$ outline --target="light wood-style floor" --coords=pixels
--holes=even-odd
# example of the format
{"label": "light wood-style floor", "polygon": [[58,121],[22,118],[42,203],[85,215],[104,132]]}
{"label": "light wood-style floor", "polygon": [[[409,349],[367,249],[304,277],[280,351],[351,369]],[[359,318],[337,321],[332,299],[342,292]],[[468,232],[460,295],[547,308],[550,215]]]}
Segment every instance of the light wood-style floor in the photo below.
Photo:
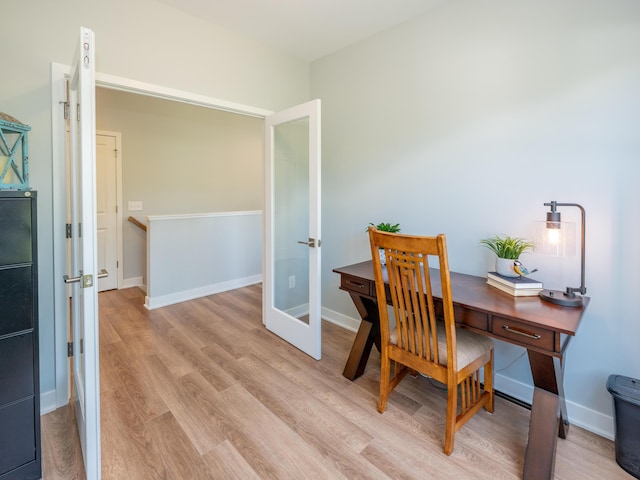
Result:
{"label": "light wood-style floor", "polygon": [[[261,323],[261,287],[257,285],[150,311],[143,309],[143,294],[137,288],[100,293],[102,476],[104,480],[199,479],[520,479],[530,412],[498,397],[494,415],[482,411],[457,433],[454,453],[449,458],[442,453],[443,427],[446,397],[443,391],[424,377],[406,378],[391,396],[386,413],[377,414],[379,355],[375,348],[364,376],[352,383],[341,375],[355,334],[324,322],[322,360],[317,362],[267,331]],[[615,462],[614,443],[573,426],[567,440],[558,440],[556,479],[631,479]],[[71,407],[65,407],[42,417],[44,480],[83,480],[81,455]]]}

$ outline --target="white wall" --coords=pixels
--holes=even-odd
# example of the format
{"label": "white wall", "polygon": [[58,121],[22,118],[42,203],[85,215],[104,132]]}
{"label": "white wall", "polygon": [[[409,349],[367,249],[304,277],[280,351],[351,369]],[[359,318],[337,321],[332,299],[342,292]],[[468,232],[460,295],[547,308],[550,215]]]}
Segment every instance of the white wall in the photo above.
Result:
{"label": "white wall", "polygon": [[[130,214],[143,222],[146,215],[156,215],[253,210],[261,210],[263,201],[263,141],[264,119],[132,93],[98,88],[96,92],[96,123],[99,130],[116,131],[122,133],[122,150],[119,154],[122,161],[123,235],[123,264],[125,284],[129,279],[144,278],[146,269],[146,237],[143,231],[126,220]],[[142,211],[128,211],[128,201],[141,201],[143,206]]]}
{"label": "white wall", "polygon": [[261,282],[262,278],[262,211],[237,211],[205,214],[169,215],[157,215],[147,216],[147,294],[145,304],[147,308],[153,309]]}
{"label": "white wall", "polygon": [[[611,372],[640,378],[640,326],[635,297],[640,288],[637,272],[640,256],[635,241],[640,235],[640,134],[640,2],[629,0],[532,0],[515,2],[508,0],[455,0],[425,15],[311,64],[312,96],[323,100],[323,305],[327,311],[359,318],[346,293],[338,291],[338,277],[331,269],[370,257],[365,229],[369,222],[400,222],[404,233],[447,234],[451,269],[483,276],[492,266],[493,254],[477,245],[480,238],[498,234],[532,237],[534,221],[544,219],[546,201],[582,203],[587,213],[586,283],[591,303],[566,358],[565,386],[571,420],[610,437],[613,432],[611,398],[604,385]],[[500,343],[496,360],[498,387],[520,396],[530,396],[531,375],[522,349]],[[524,264],[541,269],[536,275],[549,289],[580,285],[578,259],[560,261],[527,254]],[[563,209],[563,219],[579,220],[578,209]]]}
{"label": "white wall", "polygon": [[43,408],[55,408],[54,395],[49,395],[56,387],[55,369],[54,320],[55,302],[53,292],[54,282],[61,282],[62,278],[53,278],[53,191],[50,66],[51,62],[69,65],[72,60],[80,26],[91,28],[96,32],[97,71],[103,73],[269,110],[278,110],[309,100],[309,65],[304,62],[151,0],[90,2],[79,0],[37,1],[3,0],[1,9],[4,26],[0,30],[0,55],[4,64],[0,92],[0,109],[32,127],[29,137],[31,187],[39,191],[39,240],[40,371]]}

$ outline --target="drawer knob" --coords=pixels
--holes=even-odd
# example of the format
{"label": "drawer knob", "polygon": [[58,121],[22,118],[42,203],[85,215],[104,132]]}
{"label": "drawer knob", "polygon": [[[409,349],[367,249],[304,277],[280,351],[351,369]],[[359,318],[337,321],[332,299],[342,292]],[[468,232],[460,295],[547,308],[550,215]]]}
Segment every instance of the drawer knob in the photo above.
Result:
{"label": "drawer knob", "polygon": [[502,328],[507,331],[510,332],[533,339],[537,340],[541,338],[541,336],[537,334],[532,334],[516,329],[512,328],[508,325],[503,325]]}
{"label": "drawer knob", "polygon": [[356,287],[361,289],[365,287],[365,285],[363,284],[353,282],[349,280],[347,280],[346,283],[350,285],[356,286]]}

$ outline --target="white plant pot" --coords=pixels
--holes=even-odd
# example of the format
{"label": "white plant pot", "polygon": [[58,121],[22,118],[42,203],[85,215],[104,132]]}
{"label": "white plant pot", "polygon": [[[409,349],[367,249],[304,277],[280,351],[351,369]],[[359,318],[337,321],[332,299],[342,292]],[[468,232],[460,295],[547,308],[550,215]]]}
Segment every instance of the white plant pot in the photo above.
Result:
{"label": "white plant pot", "polygon": [[514,259],[497,258],[495,268],[496,266],[496,272],[501,275],[508,277],[518,277],[519,275],[515,272],[513,268],[514,264]]}

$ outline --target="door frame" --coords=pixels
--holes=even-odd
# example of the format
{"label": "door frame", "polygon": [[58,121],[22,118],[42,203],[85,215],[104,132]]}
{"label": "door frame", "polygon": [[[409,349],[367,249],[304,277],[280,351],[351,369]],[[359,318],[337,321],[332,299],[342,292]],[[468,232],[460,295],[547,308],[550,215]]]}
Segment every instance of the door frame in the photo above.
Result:
{"label": "door frame", "polygon": [[[53,189],[53,239],[54,263],[53,267],[54,283],[55,392],[45,392],[41,401],[41,411],[45,413],[67,405],[70,398],[70,387],[67,352],[69,307],[68,302],[68,287],[61,281],[66,272],[67,246],[65,233],[66,215],[66,193],[67,189],[65,144],[66,126],[64,115],[66,97],[66,80],[71,66],[52,62],[51,67],[52,172]],[[264,119],[274,112],[260,108],[236,103],[122,77],[96,72],[96,87],[111,89],[225,111]]]}

